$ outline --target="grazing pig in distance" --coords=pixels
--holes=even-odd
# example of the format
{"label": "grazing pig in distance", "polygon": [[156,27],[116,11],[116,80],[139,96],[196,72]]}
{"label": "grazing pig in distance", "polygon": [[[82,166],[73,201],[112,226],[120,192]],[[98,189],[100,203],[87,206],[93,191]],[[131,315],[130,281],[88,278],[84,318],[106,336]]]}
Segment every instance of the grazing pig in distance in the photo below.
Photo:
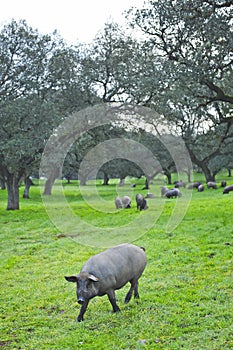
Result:
{"label": "grazing pig in distance", "polygon": [[123,287],[129,281],[131,285],[130,288],[125,298],[125,303],[129,302],[134,291],[134,298],[139,298],[138,287],[138,280],[144,271],[146,264],[146,260],[145,249],[131,244],[122,244],[109,249],[92,257],[87,261],[78,275],[68,276],[64,276],[67,281],[76,283],[76,291],[78,303],[82,305],[77,320],[78,322],[83,321],[83,316],[87,308],[89,301],[96,296],[100,296],[107,295],[115,313],[121,310],[120,309],[116,302],[115,291]]}
{"label": "grazing pig in distance", "polygon": [[165,195],[168,190],[168,188],[164,186],[162,187],[161,188],[161,195],[162,197],[165,196]]}
{"label": "grazing pig in distance", "polygon": [[131,198],[127,196],[123,196],[122,199],[122,204],[124,208],[131,208]]}
{"label": "grazing pig in distance", "polygon": [[204,191],[204,186],[202,184],[198,186],[198,192],[200,192]]}
{"label": "grazing pig in distance", "polygon": [[186,188],[186,183],[181,180],[180,181],[176,181],[174,182],[175,186],[175,188],[180,188],[181,187]]}
{"label": "grazing pig in distance", "polygon": [[228,185],[230,186],[225,187],[223,191],[223,194],[227,194],[231,191],[233,191],[233,185]]}
{"label": "grazing pig in distance", "polygon": [[208,189],[210,188],[217,189],[217,185],[216,182],[209,181],[208,183],[207,181],[207,185]]}
{"label": "grazing pig in distance", "polygon": [[146,198],[150,198],[151,199],[156,197],[151,193],[146,193],[148,194],[144,197]]}
{"label": "grazing pig in distance", "polygon": [[224,179],[222,182],[221,180],[221,187],[226,187],[227,183]]}
{"label": "grazing pig in distance", "polygon": [[176,188],[168,190],[165,194],[165,197],[169,198],[180,197],[182,196],[181,192]]}
{"label": "grazing pig in distance", "polygon": [[116,209],[118,209],[122,208],[123,204],[122,206],[122,202],[120,198],[121,197],[116,197],[115,202]]}
{"label": "grazing pig in distance", "polygon": [[188,187],[188,189],[198,188],[202,183],[200,182],[192,182],[194,183],[190,183]]}
{"label": "grazing pig in distance", "polygon": [[145,210],[148,209],[147,202],[145,198],[140,194],[137,194],[136,196],[136,200],[137,210],[138,208],[141,212],[141,210]]}

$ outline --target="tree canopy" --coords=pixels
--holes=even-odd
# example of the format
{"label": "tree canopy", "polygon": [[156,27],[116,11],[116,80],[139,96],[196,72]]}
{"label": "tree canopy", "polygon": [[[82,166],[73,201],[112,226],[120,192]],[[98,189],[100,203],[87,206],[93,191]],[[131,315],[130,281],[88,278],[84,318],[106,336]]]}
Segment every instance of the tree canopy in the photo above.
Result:
{"label": "tree canopy", "polygon": [[[94,106],[99,103],[129,103],[150,108],[166,119],[183,139],[193,162],[204,172],[207,180],[213,179],[221,167],[231,167],[232,161],[233,117],[232,113],[233,95],[232,91],[233,35],[232,23],[233,13],[233,0],[165,0],[157,1],[147,0],[142,8],[132,9],[127,13],[128,21],[132,28],[139,28],[143,35],[138,39],[128,34],[116,23],[106,23],[103,29],[89,45],[68,46],[56,32],[50,35],[43,35],[27,25],[25,21],[12,21],[3,27],[0,33],[0,123],[0,178],[2,183],[6,182],[8,193],[8,209],[19,209],[19,184],[22,177],[37,172],[42,153],[48,139],[67,116],[88,106]],[[82,159],[88,150],[103,139],[103,133],[111,138],[117,130],[112,127],[91,129],[72,146],[65,159],[64,174],[76,173]],[[169,157],[153,136],[141,131],[139,139],[160,158],[162,167],[169,174],[174,165]],[[118,159],[102,167],[102,172],[107,168],[111,174],[119,173],[121,177],[125,176],[125,164],[129,164],[129,173],[139,171],[128,163]],[[58,174],[54,165],[54,174],[48,181],[48,193]],[[156,127],[156,120],[150,118],[143,121]],[[139,126],[131,134],[132,140],[139,132]],[[125,132],[122,128],[120,132],[122,137]]]}
{"label": "tree canopy", "polygon": [[[203,170],[208,180],[213,179],[213,175],[208,167],[208,163],[224,146],[226,139],[232,137],[232,124],[233,120],[232,111],[233,96],[232,91],[233,36],[232,23],[233,1],[215,0],[194,1],[180,0],[161,1],[146,1],[143,8],[130,10],[128,15],[132,26],[140,28],[150,48],[157,60],[161,63],[165,73],[163,83],[159,84],[157,98],[152,101],[155,108],[176,124],[177,128],[185,141],[193,162]],[[208,134],[214,129],[219,129],[213,141],[215,148],[209,148],[209,154],[197,152],[196,143],[200,144],[203,139],[202,150],[204,150]],[[219,124],[224,124],[220,131]]]}
{"label": "tree canopy", "polygon": [[[6,182],[8,191],[8,209],[19,209],[19,196],[18,189],[20,181],[23,175],[30,175],[34,166],[38,166],[38,162],[43,151],[46,141],[51,134],[54,127],[58,125],[61,121],[73,108],[71,91],[75,89],[77,98],[78,91],[82,87],[77,88],[77,80],[75,56],[71,48],[66,47],[62,39],[55,33],[51,35],[42,35],[28,26],[25,21],[15,22],[14,20],[9,24],[4,26],[0,33],[0,62],[1,66],[0,79],[0,119],[1,123],[0,136],[0,171],[2,180]],[[78,101],[80,109],[84,104],[84,97]]]}
{"label": "tree canopy", "polygon": [[231,0],[199,0],[195,1],[179,0],[163,0],[161,1],[149,1],[145,2],[144,8],[130,11],[131,24],[140,28],[146,35],[157,54],[167,58],[170,63],[170,69],[169,80],[173,77],[173,83],[177,80],[186,84],[190,95],[196,99],[196,107],[205,106],[216,101],[220,101],[233,104],[232,87],[232,64],[233,60],[232,53],[233,46],[232,39],[232,18],[233,4]]}

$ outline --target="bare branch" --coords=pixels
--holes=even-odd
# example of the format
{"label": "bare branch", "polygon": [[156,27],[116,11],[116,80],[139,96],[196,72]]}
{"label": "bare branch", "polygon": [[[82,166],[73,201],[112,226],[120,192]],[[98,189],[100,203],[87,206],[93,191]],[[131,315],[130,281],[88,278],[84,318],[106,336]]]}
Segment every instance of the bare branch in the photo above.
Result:
{"label": "bare branch", "polygon": [[210,103],[216,101],[220,101],[227,102],[231,104],[233,104],[233,96],[232,96],[225,94],[223,90],[212,82],[206,79],[202,81],[202,83],[209,87],[210,90],[216,93],[216,95],[212,97],[209,97],[208,100],[209,102],[206,103]]}

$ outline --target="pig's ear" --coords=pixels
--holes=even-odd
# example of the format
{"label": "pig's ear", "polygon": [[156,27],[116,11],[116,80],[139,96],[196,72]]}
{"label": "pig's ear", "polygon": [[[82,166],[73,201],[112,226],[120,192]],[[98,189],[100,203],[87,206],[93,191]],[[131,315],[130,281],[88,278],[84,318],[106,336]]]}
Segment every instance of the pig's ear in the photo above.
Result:
{"label": "pig's ear", "polygon": [[69,282],[77,282],[78,280],[78,276],[74,275],[72,276],[65,276],[65,279]]}
{"label": "pig's ear", "polygon": [[91,274],[89,274],[88,276],[88,280],[89,278],[90,280],[95,282],[99,281],[99,279],[93,275]]}

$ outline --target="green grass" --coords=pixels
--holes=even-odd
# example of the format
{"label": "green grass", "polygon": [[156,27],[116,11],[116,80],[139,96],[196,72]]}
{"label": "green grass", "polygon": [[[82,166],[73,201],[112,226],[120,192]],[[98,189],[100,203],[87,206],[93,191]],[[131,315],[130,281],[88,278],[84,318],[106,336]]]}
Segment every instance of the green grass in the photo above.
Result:
{"label": "green grass", "polygon": [[[224,196],[221,189],[213,190],[206,190],[202,193],[192,191],[192,199],[185,217],[174,231],[168,232],[165,227],[177,200],[161,200],[159,189],[161,184],[155,181],[150,191],[157,197],[149,202],[150,207],[146,212],[137,213],[134,201],[131,209],[114,211],[114,198],[116,194],[115,181],[106,187],[98,183],[97,190],[102,201],[101,210],[94,209],[83,200],[75,183],[65,186],[66,198],[75,215],[81,218],[82,230],[88,229],[83,222],[104,230],[110,227],[123,227],[128,224],[141,227],[142,235],[136,235],[134,243],[145,246],[148,262],[146,269],[139,282],[140,300],[124,305],[123,302],[128,286],[116,292],[121,312],[113,315],[108,297],[94,298],[90,303],[82,323],[75,323],[79,310],[76,298],[74,285],[65,281],[64,275],[78,273],[84,262],[92,255],[102,250],[100,246],[95,246],[79,244],[80,237],[67,231],[61,232],[53,224],[47,214],[41,200],[38,185],[31,188],[31,200],[21,200],[21,211],[6,211],[6,191],[0,192],[0,235],[1,239],[0,256],[1,282],[0,349],[119,349],[233,349],[233,328],[232,324],[233,304],[233,258],[233,227],[232,223],[233,201],[233,193]],[[138,184],[134,192],[128,183],[122,190],[134,196],[136,192],[142,192],[143,182],[137,179]],[[98,199],[93,194],[93,184],[88,184],[87,195],[94,206],[98,204]],[[145,229],[147,212],[158,217],[152,227]],[[65,220],[62,214],[62,207],[57,203],[57,215]],[[185,197],[189,190],[182,190]],[[99,235],[94,242],[98,244]],[[88,238],[89,232],[83,232]]]}

